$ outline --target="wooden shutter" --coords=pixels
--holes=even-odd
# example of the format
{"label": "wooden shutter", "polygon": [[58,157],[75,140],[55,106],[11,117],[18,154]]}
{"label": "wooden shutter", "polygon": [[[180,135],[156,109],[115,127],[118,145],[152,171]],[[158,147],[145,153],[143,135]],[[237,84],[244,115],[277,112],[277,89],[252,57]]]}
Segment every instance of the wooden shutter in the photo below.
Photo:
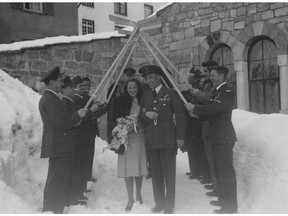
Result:
{"label": "wooden shutter", "polygon": [[54,3],[43,3],[43,13],[45,14],[54,15]]}

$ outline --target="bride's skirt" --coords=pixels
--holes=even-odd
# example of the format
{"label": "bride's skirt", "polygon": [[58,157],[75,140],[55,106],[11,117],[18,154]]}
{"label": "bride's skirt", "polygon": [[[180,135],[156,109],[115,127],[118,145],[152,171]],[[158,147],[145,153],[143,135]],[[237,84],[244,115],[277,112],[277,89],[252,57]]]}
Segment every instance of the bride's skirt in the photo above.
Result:
{"label": "bride's skirt", "polygon": [[117,173],[118,177],[131,177],[146,176],[147,174],[147,158],[146,153],[145,140],[143,132],[137,132],[139,133],[131,132],[128,134],[128,138],[127,151],[122,155],[119,154],[118,156]]}

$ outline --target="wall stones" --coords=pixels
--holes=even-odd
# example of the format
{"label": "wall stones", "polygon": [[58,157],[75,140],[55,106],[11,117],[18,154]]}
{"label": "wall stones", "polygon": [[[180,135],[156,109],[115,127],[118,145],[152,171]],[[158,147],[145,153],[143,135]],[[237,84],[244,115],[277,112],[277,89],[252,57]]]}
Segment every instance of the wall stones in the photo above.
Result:
{"label": "wall stones", "polygon": [[[87,75],[93,80],[99,81],[105,72],[107,72],[114,60],[117,56],[124,44],[120,42],[120,38],[112,38],[105,40],[99,40],[91,41],[90,43],[82,42],[70,44],[60,44],[50,45],[44,48],[35,48],[17,52],[10,53],[4,52],[0,53],[0,68],[11,75],[18,75],[23,77],[21,80],[31,87],[36,87],[29,84],[31,84],[29,80],[37,78],[39,80],[41,75],[49,69],[55,66],[59,66],[64,73],[72,76],[81,75]],[[184,31],[178,34],[184,34]],[[94,83],[96,86],[98,83]]]}

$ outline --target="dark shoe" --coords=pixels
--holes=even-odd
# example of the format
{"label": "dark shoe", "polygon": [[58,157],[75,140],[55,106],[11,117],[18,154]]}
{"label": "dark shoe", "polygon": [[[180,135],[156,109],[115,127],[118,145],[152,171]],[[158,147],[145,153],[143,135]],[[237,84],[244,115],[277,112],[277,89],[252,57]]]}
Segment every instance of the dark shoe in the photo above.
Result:
{"label": "dark shoe", "polygon": [[210,179],[205,179],[205,178],[199,182],[202,184],[211,184],[212,183]]}
{"label": "dark shoe", "polygon": [[92,178],[87,181],[90,181],[94,183],[97,182],[97,179],[92,177]]}
{"label": "dark shoe", "polygon": [[220,201],[216,200],[212,200],[211,202],[210,200],[210,204],[213,206],[222,206]]}
{"label": "dark shoe", "polygon": [[195,180],[199,180],[200,176],[196,176],[191,174],[188,178],[192,180],[197,179]]}
{"label": "dark shoe", "polygon": [[132,202],[129,203],[128,201],[126,208],[125,206],[125,211],[127,212],[131,211],[131,210],[133,206],[134,201]]}
{"label": "dark shoe", "polygon": [[69,206],[72,205],[87,205],[87,202],[83,200],[74,200],[76,201],[72,201]]}
{"label": "dark shoe", "polygon": [[185,175],[188,176],[192,175],[192,173],[190,172],[186,172]]}
{"label": "dark shoe", "polygon": [[76,197],[78,198],[76,199],[81,200],[88,200],[88,198],[83,195],[80,195]]}
{"label": "dark shoe", "polygon": [[152,210],[153,213],[157,213],[161,212],[164,208],[159,206],[155,206]]}
{"label": "dark shoe", "polygon": [[87,189],[83,192],[88,193],[92,192],[92,190],[91,189]]}
{"label": "dark shoe", "polygon": [[206,189],[213,190],[213,188],[214,190],[213,185],[207,184],[208,185],[204,185],[205,190]]}
{"label": "dark shoe", "polygon": [[208,196],[217,197],[218,196],[218,192],[214,190],[213,191],[207,192],[206,195]]}
{"label": "dark shoe", "polygon": [[219,214],[237,214],[237,210],[228,209],[222,208],[221,209],[215,210],[214,209],[214,213]]}

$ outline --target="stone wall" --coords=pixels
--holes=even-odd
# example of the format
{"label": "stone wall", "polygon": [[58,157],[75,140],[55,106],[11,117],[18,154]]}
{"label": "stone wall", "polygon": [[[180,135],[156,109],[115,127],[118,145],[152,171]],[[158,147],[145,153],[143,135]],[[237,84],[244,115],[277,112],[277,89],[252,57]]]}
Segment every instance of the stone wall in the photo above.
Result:
{"label": "stone wall", "polygon": [[124,44],[120,42],[120,38],[110,38],[112,39],[100,40],[96,40],[89,42],[83,42],[68,44],[58,44],[46,46],[42,48],[29,48],[18,51],[9,52],[4,52],[0,53],[0,68],[8,73],[12,76],[20,77],[23,82],[31,87],[36,87],[29,84],[28,79],[32,84],[31,80],[39,80],[43,73],[44,73],[49,69],[55,66],[60,66],[62,72],[73,77],[77,75],[90,77],[94,88],[99,83],[102,77],[108,70],[122,48]]}
{"label": "stone wall", "polygon": [[[100,82],[102,77],[108,70],[120,52],[124,45],[120,40],[120,38],[109,38],[111,39],[96,40],[88,42],[83,42],[68,44],[59,44],[51,45],[41,48],[31,48],[18,51],[0,53],[0,68],[12,76],[19,78],[24,84],[36,89],[41,93],[43,92],[45,88],[43,83],[38,83],[43,73],[54,66],[60,66],[62,72],[73,77],[77,75],[84,76],[88,76],[92,81],[92,91]],[[99,119],[101,131],[101,136],[106,138],[106,115]]]}
{"label": "stone wall", "polygon": [[[288,86],[287,82],[288,78],[288,73],[287,69],[288,65],[288,3],[284,2],[270,3],[243,3],[239,2],[235,3],[174,3],[158,13],[158,19],[161,19],[161,28],[148,32],[152,40],[176,66],[181,73],[187,76],[191,67],[196,67],[202,70],[201,63],[209,59],[214,50],[222,44],[228,45],[232,50],[234,61],[234,67],[237,80],[237,106],[242,109],[249,110],[249,103],[247,58],[249,46],[258,38],[264,36],[269,37],[276,45],[278,54],[277,59],[279,67],[281,82],[280,91],[287,94],[281,94],[281,112],[288,112],[288,102],[287,98]],[[134,65],[141,65],[148,62],[146,58],[139,52],[134,57]]]}

